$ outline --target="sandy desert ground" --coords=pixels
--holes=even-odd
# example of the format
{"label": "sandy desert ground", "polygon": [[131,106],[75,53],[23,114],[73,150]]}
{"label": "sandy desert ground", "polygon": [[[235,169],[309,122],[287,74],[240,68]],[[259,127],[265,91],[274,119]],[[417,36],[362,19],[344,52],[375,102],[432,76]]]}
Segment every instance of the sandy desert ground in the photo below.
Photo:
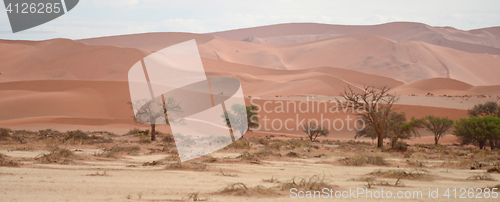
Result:
{"label": "sandy desert ground", "polygon": [[[98,134],[90,139],[67,139],[63,136],[52,138],[34,140],[35,135],[23,135],[25,139],[30,139],[29,143],[22,144],[10,142],[1,146],[2,163],[12,161],[18,164],[0,168],[2,200],[7,201],[186,201],[198,200],[221,201],[289,201],[294,195],[289,190],[295,187],[301,190],[320,190],[327,187],[340,192],[361,189],[371,191],[393,192],[392,200],[400,200],[396,194],[400,192],[416,193],[422,191],[421,195],[411,195],[414,201],[429,201],[429,189],[439,190],[439,201],[455,201],[454,194],[448,199],[444,194],[447,189],[499,187],[500,174],[486,172],[486,168],[498,167],[499,153],[477,150],[471,148],[417,144],[411,147],[405,152],[381,152],[368,143],[348,141],[323,141],[319,143],[312,143],[291,138],[287,140],[269,140],[265,138],[251,138],[207,156],[180,164],[175,154],[175,147],[172,142],[162,141],[151,143],[141,143],[141,136],[133,133],[122,136]],[[355,199],[363,201],[372,199],[361,193]],[[319,199],[317,194],[316,199],[302,199],[308,201],[324,201],[338,199]],[[497,199],[487,198],[473,200],[497,201]],[[480,176],[488,178],[482,180],[470,178]],[[46,150],[55,145],[59,145],[57,149]],[[377,159],[365,161],[367,156]],[[233,189],[223,190],[238,183]],[[478,190],[474,190],[474,194],[480,196]]]}
{"label": "sandy desert ground", "polygon": [[[290,188],[313,191],[319,187],[330,187],[336,191],[371,187],[368,191],[416,191],[423,191],[423,197],[415,201],[429,201],[429,189],[439,189],[439,201],[455,201],[455,197],[445,198],[444,193],[446,189],[460,188],[474,188],[474,195],[484,188],[498,186],[500,178],[498,171],[486,172],[499,166],[500,151],[483,151],[470,146],[457,146],[457,139],[449,133],[440,142],[445,146],[434,146],[430,132],[421,131],[421,137],[408,140],[408,151],[379,151],[369,140],[353,141],[355,132],[344,129],[336,131],[314,143],[299,139],[306,137],[301,130],[269,129],[261,128],[245,135],[245,139],[208,156],[178,164],[174,144],[167,134],[171,132],[169,126],[158,126],[159,140],[151,143],[139,132],[150,126],[134,122],[127,78],[129,68],[142,58],[168,46],[192,39],[196,40],[207,76],[236,77],[241,83],[246,103],[260,106],[261,125],[273,126],[272,120],[315,118],[344,119],[356,116],[352,113],[296,112],[273,113],[265,110],[275,108],[282,102],[315,104],[324,101],[329,109],[335,99],[349,86],[358,93],[364,86],[389,87],[401,97],[394,110],[406,113],[407,118],[433,115],[458,119],[467,116],[467,110],[477,104],[500,100],[500,27],[493,27],[466,31],[448,27],[434,27],[419,23],[398,22],[369,26],[353,26],[300,23],[283,24],[203,34],[181,33],[147,33],[76,40],[56,39],[41,41],[0,40],[0,128],[11,128],[0,138],[0,201],[169,201],[192,200],[225,201],[290,201]],[[477,201],[499,201],[484,196]],[[288,122],[286,127],[297,128],[296,122]],[[74,130],[86,131],[72,136]],[[355,120],[346,120],[351,126]],[[324,201],[334,199],[308,199]]]}

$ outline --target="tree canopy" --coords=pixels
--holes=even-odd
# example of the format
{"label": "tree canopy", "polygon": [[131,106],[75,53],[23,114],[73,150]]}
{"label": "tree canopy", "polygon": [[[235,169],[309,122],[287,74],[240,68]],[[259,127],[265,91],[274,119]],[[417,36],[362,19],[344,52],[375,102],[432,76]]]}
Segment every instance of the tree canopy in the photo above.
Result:
{"label": "tree canopy", "polygon": [[478,145],[480,149],[484,148],[488,140],[494,144],[490,144],[491,150],[499,146],[493,143],[498,142],[500,131],[500,118],[495,116],[485,115],[487,116],[480,117],[462,118],[455,122],[453,134],[457,136],[463,144],[473,144]]}
{"label": "tree canopy", "polygon": [[440,138],[453,126],[454,122],[450,119],[446,117],[443,118],[430,115],[425,117],[424,117],[421,122],[423,127],[432,132],[433,132],[434,136],[435,144],[437,145],[439,141]]}

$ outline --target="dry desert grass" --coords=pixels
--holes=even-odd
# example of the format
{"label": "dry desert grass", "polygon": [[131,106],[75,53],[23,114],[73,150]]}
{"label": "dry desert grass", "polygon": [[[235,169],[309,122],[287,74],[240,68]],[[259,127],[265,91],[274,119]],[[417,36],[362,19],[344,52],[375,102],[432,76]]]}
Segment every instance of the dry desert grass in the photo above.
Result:
{"label": "dry desert grass", "polygon": [[[34,186],[27,193],[46,194],[48,190],[39,188],[44,186],[54,190],[65,190],[65,186],[75,189],[89,189],[71,180],[85,181],[100,189],[86,190],[95,193],[89,200],[101,200],[107,197],[110,201],[135,200],[204,200],[231,201],[243,199],[256,200],[288,201],[291,188],[304,191],[317,191],[325,188],[342,191],[351,188],[363,188],[395,190],[416,189],[422,190],[434,187],[466,186],[480,188],[497,186],[496,180],[500,179],[498,172],[500,151],[488,151],[456,145],[440,146],[421,144],[410,145],[405,151],[388,149],[380,150],[370,143],[355,141],[324,140],[320,142],[297,139],[254,138],[242,139],[212,154],[185,162],[180,162],[171,136],[167,134],[159,134],[158,141],[150,142],[144,141],[140,130],[133,130],[128,134],[118,135],[102,131],[98,132],[71,131],[63,132],[52,130],[30,131],[18,131],[5,129],[0,142],[0,177],[6,178],[3,188],[9,199],[29,200],[31,195],[16,195],[19,186]],[[68,200],[82,193],[69,191],[68,193],[39,199],[44,202],[53,199]],[[114,195],[108,195],[102,190],[113,190]],[[124,184],[119,188],[111,185],[118,183]],[[139,186],[128,183],[132,181],[143,185]],[[41,183],[48,180],[55,183],[49,184]],[[32,181],[23,180],[18,177],[32,179]],[[43,175],[47,179],[38,179]],[[13,189],[5,188],[12,185]]]}

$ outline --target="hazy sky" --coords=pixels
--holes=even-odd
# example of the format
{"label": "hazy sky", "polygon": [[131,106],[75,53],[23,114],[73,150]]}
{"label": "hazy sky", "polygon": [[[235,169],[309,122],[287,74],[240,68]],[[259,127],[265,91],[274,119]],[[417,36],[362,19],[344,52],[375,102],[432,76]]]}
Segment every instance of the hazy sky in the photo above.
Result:
{"label": "hazy sky", "polygon": [[80,0],[79,4],[67,14],[45,24],[13,35],[4,7],[0,11],[0,39],[21,39],[34,40],[56,38],[68,38],[75,39],[104,36],[148,32],[186,32],[203,33],[264,25],[293,22],[309,22],[352,25],[370,25],[396,21],[406,21],[419,22],[435,26],[450,26],[460,29],[467,30],[495,26],[500,26],[500,0],[420,0],[416,1],[396,0],[371,0],[367,1],[353,0],[336,1],[332,0],[256,0],[249,1],[229,0],[208,0],[186,1],[178,0],[174,1],[166,0]]}

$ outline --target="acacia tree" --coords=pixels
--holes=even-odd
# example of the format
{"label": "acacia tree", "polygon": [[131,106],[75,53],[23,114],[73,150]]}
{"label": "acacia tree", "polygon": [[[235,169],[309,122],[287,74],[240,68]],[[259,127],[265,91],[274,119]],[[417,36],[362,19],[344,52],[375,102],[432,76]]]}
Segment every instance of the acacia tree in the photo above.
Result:
{"label": "acacia tree", "polygon": [[322,126],[319,126],[313,122],[312,123],[309,119],[307,122],[308,123],[304,123],[302,129],[303,127],[303,130],[307,135],[310,140],[313,141],[318,137],[321,136],[326,136],[329,134],[329,130],[325,128],[321,125]]}
{"label": "acacia tree", "polygon": [[[380,89],[376,89],[375,87],[366,86],[361,92],[356,92],[349,86],[349,90],[345,90],[341,95],[346,101],[346,107],[349,107],[355,109],[355,112],[361,119],[366,120],[366,125],[372,125],[373,129],[377,136],[378,141],[377,145],[379,149],[383,147],[383,141],[387,123],[386,123],[392,108],[393,104],[399,100],[398,96],[389,93],[390,88],[384,87]],[[337,98],[337,102],[340,102]]]}
{"label": "acacia tree", "polygon": [[391,141],[391,147],[394,147],[399,139],[409,139],[413,137],[418,137],[420,136],[417,129],[419,128],[421,124],[419,120],[413,118],[409,121],[407,121],[406,116],[404,112],[398,113],[395,112],[391,113],[389,118],[387,121],[387,135],[388,137]]}
{"label": "acacia tree", "polygon": [[435,145],[437,145],[440,138],[452,127],[454,122],[450,119],[446,117],[445,118],[437,117],[431,115],[424,117],[422,120],[422,126],[426,128],[428,130],[434,133]]}
{"label": "acacia tree", "polygon": [[[472,144],[477,145],[481,150],[485,147],[487,140],[492,139],[499,139],[500,129],[500,118],[492,116],[487,115],[483,117],[462,118],[455,122],[453,134],[459,138],[464,145],[468,144]],[[491,149],[495,149],[495,145],[490,145]]]}
{"label": "acacia tree", "polygon": [[179,103],[176,103],[174,98],[170,97],[165,100],[164,101],[163,96],[150,100],[145,99],[141,100],[138,100],[132,103],[133,107],[138,110],[135,115],[135,120],[141,123],[150,124],[151,128],[150,132],[151,136],[151,141],[156,141],[156,124],[161,123],[165,123],[169,125],[173,122],[181,122],[182,120],[169,119],[167,115],[167,111],[172,113],[179,114],[183,113]]}
{"label": "acacia tree", "polygon": [[[236,130],[243,136],[245,132],[251,132],[253,128],[259,127],[259,120],[257,115],[258,107],[254,105],[247,106],[240,104],[233,104],[230,111],[226,112],[221,117],[225,118],[227,124],[231,131]],[[235,140],[234,135],[231,136],[233,143]],[[231,117],[234,122],[229,121]]]}
{"label": "acacia tree", "polygon": [[[500,117],[500,106],[495,102],[490,101],[483,104],[479,104],[474,106],[473,108],[468,110],[468,113],[470,117],[483,117],[488,115],[491,116],[495,116]],[[489,142],[490,146],[490,147],[494,148],[495,147],[500,148],[500,138],[497,137],[499,136],[490,136],[487,141]]]}
{"label": "acacia tree", "polygon": [[490,101],[483,104],[478,104],[473,107],[473,108],[468,110],[468,115],[471,117],[482,117],[487,115],[494,116],[499,116],[500,114],[500,110],[499,105],[495,102]]}
{"label": "acacia tree", "polygon": [[[415,136],[415,137],[419,136],[418,129],[421,124],[419,120],[412,118],[411,122],[407,120],[404,112],[398,113],[392,112],[388,118],[386,122],[386,129],[384,132],[384,138],[389,139],[391,143],[391,147],[394,147],[398,141],[398,140],[403,139],[409,139]],[[375,139],[378,137],[373,125],[374,124],[368,123],[366,127],[361,130],[356,132],[355,138],[366,137],[373,139]],[[378,112],[377,115],[381,115]]]}

